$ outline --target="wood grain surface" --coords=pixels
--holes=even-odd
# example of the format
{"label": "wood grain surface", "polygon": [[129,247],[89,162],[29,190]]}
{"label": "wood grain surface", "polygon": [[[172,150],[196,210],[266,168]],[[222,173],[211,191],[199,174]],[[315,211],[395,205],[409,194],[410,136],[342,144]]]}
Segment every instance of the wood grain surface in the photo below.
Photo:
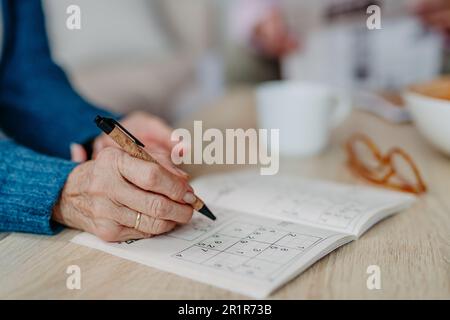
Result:
{"label": "wood grain surface", "polygon": [[[349,183],[365,183],[350,173],[345,166],[345,156],[342,146],[348,136],[353,132],[365,132],[384,150],[394,146],[400,146],[407,150],[418,164],[431,190],[411,208],[377,224],[359,239],[334,251],[276,292],[270,298],[283,299],[450,299],[450,159],[439,153],[427,144],[412,125],[392,125],[366,113],[355,111],[342,127],[333,133],[331,145],[322,155],[308,159],[281,159],[281,173],[327,179]],[[0,241],[0,298],[53,299],[93,298],[106,299],[120,298],[131,299],[238,299],[246,297],[109,255],[105,253],[71,243],[70,239],[79,232],[68,229],[53,237],[22,234],[11,234]],[[250,128],[256,125],[253,91],[248,88],[233,91],[222,99],[178,126],[192,127],[192,120],[204,120],[204,127],[229,128]],[[66,289],[67,267],[74,264],[80,266],[82,275],[81,290],[70,290]],[[242,166],[205,166],[197,165],[186,167],[194,177],[214,172],[223,172],[242,168]],[[378,265],[381,269],[381,290],[367,290],[366,283],[367,277],[366,270],[369,265]]]}

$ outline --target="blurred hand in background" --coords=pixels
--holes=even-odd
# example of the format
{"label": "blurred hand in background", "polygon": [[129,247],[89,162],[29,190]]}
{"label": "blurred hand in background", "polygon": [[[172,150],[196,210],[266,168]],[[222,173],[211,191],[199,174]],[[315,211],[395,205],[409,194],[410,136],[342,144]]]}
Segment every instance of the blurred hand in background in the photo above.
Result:
{"label": "blurred hand in background", "polygon": [[413,10],[421,19],[425,24],[433,28],[450,35],[450,0],[420,0],[414,5]]}
{"label": "blurred hand in background", "polygon": [[290,53],[297,48],[298,44],[289,31],[288,27],[280,10],[276,7],[273,7],[265,13],[255,25],[251,34],[251,40],[260,51],[263,54],[271,58],[280,58]]}
{"label": "blurred hand in background", "polygon": [[275,0],[238,0],[233,4],[231,12],[231,18],[229,22],[234,37],[243,47],[250,47],[259,54],[268,58],[277,60],[290,53],[297,48],[298,44],[290,31],[281,9],[279,1]]}

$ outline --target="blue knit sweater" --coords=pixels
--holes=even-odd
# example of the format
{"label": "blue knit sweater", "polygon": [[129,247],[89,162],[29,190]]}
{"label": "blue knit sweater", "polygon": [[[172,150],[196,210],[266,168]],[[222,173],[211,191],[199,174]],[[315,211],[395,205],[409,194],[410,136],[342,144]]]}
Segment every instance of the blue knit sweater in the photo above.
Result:
{"label": "blue knit sweater", "polygon": [[0,231],[14,231],[47,234],[52,234],[60,228],[57,224],[51,222],[52,209],[60,194],[68,175],[76,164],[64,159],[69,159],[71,142],[84,143],[99,133],[93,122],[95,115],[110,115],[86,102],[74,91],[63,71],[52,61],[48,44],[41,4],[39,0],[2,0],[4,35],[0,66],[0,128],[10,139],[0,141]]}

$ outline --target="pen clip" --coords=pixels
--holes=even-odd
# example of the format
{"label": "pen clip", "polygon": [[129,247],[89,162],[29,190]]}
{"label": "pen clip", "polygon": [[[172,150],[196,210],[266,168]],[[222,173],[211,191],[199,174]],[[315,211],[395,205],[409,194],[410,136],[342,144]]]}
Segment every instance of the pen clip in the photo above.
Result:
{"label": "pen clip", "polygon": [[141,142],[126,129],[117,121],[114,119],[110,119],[115,126],[119,127],[119,129],[123,132],[139,146],[143,148],[146,146]]}

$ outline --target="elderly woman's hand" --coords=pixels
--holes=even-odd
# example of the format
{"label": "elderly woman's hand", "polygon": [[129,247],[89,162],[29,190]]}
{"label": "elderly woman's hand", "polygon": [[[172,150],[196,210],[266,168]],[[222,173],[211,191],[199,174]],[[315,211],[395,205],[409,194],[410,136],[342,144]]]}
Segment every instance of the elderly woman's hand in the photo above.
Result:
{"label": "elderly woman's hand", "polygon": [[[58,202],[55,206],[52,219],[67,226],[86,231],[96,235],[106,241],[121,241],[144,238],[164,233],[173,229],[178,223],[185,224],[192,218],[193,208],[186,203],[192,203],[195,199],[192,189],[185,179],[173,174],[161,166],[132,157],[120,149],[108,147],[99,152],[95,160],[88,161],[77,166],[70,174]],[[140,222],[135,230],[137,220],[138,213],[141,213]]]}

